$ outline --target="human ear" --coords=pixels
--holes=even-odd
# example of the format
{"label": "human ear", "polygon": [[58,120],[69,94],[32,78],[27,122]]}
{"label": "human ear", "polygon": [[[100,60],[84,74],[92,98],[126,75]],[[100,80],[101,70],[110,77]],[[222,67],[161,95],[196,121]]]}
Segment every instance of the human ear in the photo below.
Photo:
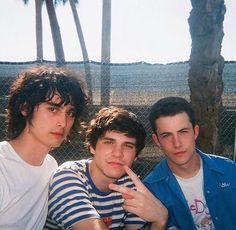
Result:
{"label": "human ear", "polygon": [[156,133],[153,133],[152,136],[152,138],[155,143],[158,147],[160,147],[160,143],[158,137]]}
{"label": "human ear", "polygon": [[90,153],[93,155],[95,155],[95,150],[90,144],[89,149]]}
{"label": "human ear", "polygon": [[194,132],[195,140],[196,140],[199,134],[199,125],[195,125],[194,128]]}
{"label": "human ear", "polygon": [[28,114],[28,110],[27,105],[25,102],[24,104],[20,106],[20,111],[21,113],[25,118]]}

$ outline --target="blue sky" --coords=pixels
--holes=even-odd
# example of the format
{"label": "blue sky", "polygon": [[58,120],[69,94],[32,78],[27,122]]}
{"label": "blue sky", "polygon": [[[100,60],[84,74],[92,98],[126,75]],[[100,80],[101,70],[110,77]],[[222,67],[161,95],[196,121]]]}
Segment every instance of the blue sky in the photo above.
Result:
{"label": "blue sky", "polygon": [[[179,61],[185,61],[189,59],[191,48],[191,38],[189,32],[189,26],[187,21],[191,8],[190,0],[112,0],[112,7],[111,50],[111,62],[116,63],[121,63],[141,61],[145,61],[151,63],[167,63]],[[1,30],[0,43],[0,61],[22,61],[35,60],[36,53],[35,38],[35,31],[34,0],[30,0],[29,6],[24,6],[23,0],[8,0],[0,2],[0,26]],[[78,7],[78,11],[90,60],[100,61],[101,55],[101,30],[102,8],[102,0],[80,0]],[[82,56],[73,20],[69,3],[66,6],[57,6],[56,11],[60,26],[66,60],[71,61],[82,61]],[[225,35],[223,39],[222,50],[222,54],[226,60],[236,60],[236,33],[234,24],[236,21],[236,4],[235,0],[225,0],[227,11],[225,16],[224,27]],[[45,5],[43,7],[44,59],[49,60],[54,60],[54,52],[48,18]]]}

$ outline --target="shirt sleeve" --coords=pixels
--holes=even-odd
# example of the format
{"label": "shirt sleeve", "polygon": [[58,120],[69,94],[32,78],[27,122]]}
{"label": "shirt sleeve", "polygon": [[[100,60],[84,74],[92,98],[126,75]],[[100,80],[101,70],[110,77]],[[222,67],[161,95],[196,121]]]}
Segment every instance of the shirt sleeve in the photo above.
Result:
{"label": "shirt sleeve", "polygon": [[80,220],[91,218],[100,218],[100,217],[96,210],[90,201],[88,192],[81,178],[73,170],[66,169],[62,169],[62,170],[55,173],[50,184],[49,193],[48,216],[51,219],[56,222],[59,227],[66,229],[70,227]]}

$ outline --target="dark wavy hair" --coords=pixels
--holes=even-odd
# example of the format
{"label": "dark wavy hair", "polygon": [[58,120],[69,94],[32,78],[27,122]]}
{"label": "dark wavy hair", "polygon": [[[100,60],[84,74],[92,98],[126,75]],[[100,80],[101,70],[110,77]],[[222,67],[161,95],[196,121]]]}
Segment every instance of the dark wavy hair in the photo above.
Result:
{"label": "dark wavy hair", "polygon": [[134,113],[128,111],[122,108],[111,106],[109,107],[106,107],[101,109],[90,122],[87,127],[86,133],[85,142],[88,148],[91,146],[95,149],[98,139],[104,136],[106,131],[116,131],[124,134],[129,137],[136,138],[136,146],[137,154],[144,148],[145,144],[146,134],[145,129],[141,122]]}
{"label": "dark wavy hair", "polygon": [[[85,91],[85,85],[78,74],[68,69],[48,66],[39,66],[28,69],[18,75],[10,88],[8,97],[7,114],[7,138],[11,140],[19,136],[26,127],[26,123],[31,121],[33,114],[34,108],[41,103],[51,101],[51,100],[55,94],[59,94],[61,98],[59,105],[70,104],[75,107],[75,121],[72,128],[75,131],[80,128],[80,119],[87,103],[87,97]],[[21,111],[23,106],[27,111],[27,116],[23,116]]]}

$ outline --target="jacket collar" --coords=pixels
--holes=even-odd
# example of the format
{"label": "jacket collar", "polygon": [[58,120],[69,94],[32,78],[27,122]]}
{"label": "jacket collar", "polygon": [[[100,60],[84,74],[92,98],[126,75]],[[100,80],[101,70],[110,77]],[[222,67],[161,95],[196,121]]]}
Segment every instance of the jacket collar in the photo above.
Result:
{"label": "jacket collar", "polygon": [[[145,180],[154,182],[158,182],[164,180],[169,180],[173,175],[167,163],[167,161],[166,159],[162,159],[159,164],[157,164],[153,170],[145,179]],[[196,149],[197,153],[199,154],[201,158],[203,163],[203,167],[204,171],[207,170],[207,171],[210,170],[220,173],[221,174],[225,173],[223,171],[218,165],[214,159],[220,156],[210,155],[212,154],[207,154],[198,149]]]}
{"label": "jacket collar", "polygon": [[206,171],[215,171],[215,172],[220,174],[224,174],[224,170],[222,169],[221,164],[217,164],[218,161],[215,159],[218,159],[223,158],[223,157],[210,154],[207,154],[202,151],[198,149],[196,149],[201,158],[203,162],[203,170]]}

